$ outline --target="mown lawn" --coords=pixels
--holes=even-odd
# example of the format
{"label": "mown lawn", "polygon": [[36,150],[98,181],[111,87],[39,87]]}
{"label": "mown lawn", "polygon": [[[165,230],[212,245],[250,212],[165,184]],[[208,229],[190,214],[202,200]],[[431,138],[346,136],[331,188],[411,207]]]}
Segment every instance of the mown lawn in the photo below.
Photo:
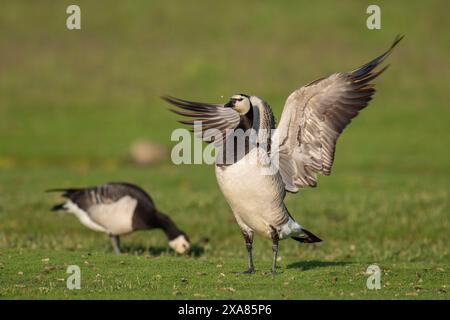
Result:
{"label": "mown lawn", "polygon": [[[450,216],[449,85],[450,26],[447,17],[448,2],[379,1],[382,11],[382,29],[374,32],[365,28],[367,2],[246,2],[188,2],[140,1],[116,4],[79,0],[82,11],[82,31],[67,31],[65,24],[67,2],[42,1],[38,3],[6,1],[0,11],[0,298],[65,299],[69,298],[166,299],[266,298],[285,299],[448,299],[450,285],[449,252]],[[286,201],[291,213],[306,227],[325,241],[317,245],[302,245],[294,241],[282,241],[278,276],[267,275],[271,264],[271,242],[255,238],[256,275],[236,275],[245,269],[246,251],[242,237],[215,180],[213,167],[205,165],[174,166],[169,159],[151,167],[136,167],[129,158],[129,146],[137,139],[148,138],[170,148],[176,143],[170,141],[170,133],[179,126],[158,96],[166,93],[195,100],[223,101],[238,91],[259,95],[270,102],[278,118],[286,96],[300,85],[336,71],[353,69],[386,49],[398,32],[407,35],[388,61],[392,66],[377,82],[379,91],[367,109],[346,129],[339,142],[332,176],[319,178],[319,187],[288,195]],[[59,196],[43,193],[47,188],[91,185],[109,181],[130,181],[150,192],[160,209],[168,213],[192,238],[193,249],[187,257],[174,255],[161,231],[140,232],[123,238],[124,256],[113,255],[107,236],[85,229],[73,216],[48,211]],[[375,263],[382,269],[381,290],[367,290],[365,269]],[[67,268],[70,264],[81,267],[81,290],[66,289]]]}

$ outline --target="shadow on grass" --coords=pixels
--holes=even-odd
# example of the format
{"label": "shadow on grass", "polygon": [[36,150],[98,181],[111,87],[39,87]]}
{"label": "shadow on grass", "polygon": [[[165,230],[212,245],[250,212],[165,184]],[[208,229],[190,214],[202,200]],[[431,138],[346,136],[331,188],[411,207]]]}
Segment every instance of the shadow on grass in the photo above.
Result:
{"label": "shadow on grass", "polygon": [[[338,266],[343,266],[351,264],[353,264],[353,262],[345,261],[333,262],[327,261],[309,260],[311,261],[305,261],[295,262],[288,265],[287,265],[285,269],[299,269],[302,271],[323,267]],[[242,275],[246,274],[243,269],[240,271],[232,271],[237,275]],[[262,274],[271,276],[272,274],[271,272],[267,270],[267,271],[262,270]],[[277,272],[281,272],[282,274],[284,268],[279,266],[277,270]]]}
{"label": "shadow on grass", "polygon": [[325,261],[312,260],[308,261],[301,261],[289,264],[287,267],[287,269],[295,268],[303,270],[307,270],[312,269],[323,267],[338,266],[343,266],[348,265],[353,263],[354,262],[344,261],[340,261],[336,262],[330,261]]}
{"label": "shadow on grass", "polygon": [[[137,244],[132,244],[128,245],[122,247],[124,253],[131,254],[142,255],[147,253],[152,256],[171,255],[176,253],[168,247],[157,246],[147,247]],[[190,249],[187,255],[193,257],[201,257],[204,253],[204,248],[201,246],[193,244]]]}

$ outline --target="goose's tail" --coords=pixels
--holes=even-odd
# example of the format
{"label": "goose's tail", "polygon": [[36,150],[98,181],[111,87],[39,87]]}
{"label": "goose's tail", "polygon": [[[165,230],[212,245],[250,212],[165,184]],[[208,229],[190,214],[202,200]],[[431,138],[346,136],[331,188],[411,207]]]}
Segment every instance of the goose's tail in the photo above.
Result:
{"label": "goose's tail", "polygon": [[49,189],[44,192],[46,192],[50,193],[51,192],[58,192],[62,193],[62,196],[67,198],[68,197],[72,194],[81,190],[83,189],[75,188],[56,188],[54,189]]}
{"label": "goose's tail", "polygon": [[[61,196],[65,198],[69,198],[70,200],[70,196],[74,193],[78,191],[80,191],[80,189],[70,188],[58,188],[54,189],[49,189],[45,191],[48,192],[58,192],[62,193]],[[61,203],[53,206],[50,210],[53,211],[67,211],[66,203]]]}
{"label": "goose's tail", "polygon": [[312,243],[321,242],[322,240],[311,232],[303,228],[302,227],[302,231],[300,235],[291,237],[293,239],[300,242],[305,243]]}
{"label": "goose's tail", "polygon": [[54,206],[49,210],[53,211],[63,211],[61,210],[65,211],[66,210],[65,203],[60,203],[62,204],[58,204]]}

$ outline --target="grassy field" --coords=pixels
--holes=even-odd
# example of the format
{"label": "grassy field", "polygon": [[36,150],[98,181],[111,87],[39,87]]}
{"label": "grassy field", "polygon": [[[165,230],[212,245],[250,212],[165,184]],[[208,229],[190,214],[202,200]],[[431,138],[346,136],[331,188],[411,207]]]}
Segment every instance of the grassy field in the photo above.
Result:
{"label": "grassy field", "polygon": [[[144,1],[123,2],[77,1],[82,10],[82,31],[68,31],[65,27],[67,1],[4,1],[0,11],[0,299],[46,298],[229,299],[267,298],[284,299],[450,299],[449,219],[450,155],[449,144],[450,28],[447,1],[380,1],[383,28],[374,32],[365,28],[367,1],[317,2],[228,2]],[[319,178],[319,187],[286,196],[287,207],[302,224],[325,241],[317,245],[302,245],[294,241],[281,242],[278,276],[268,276],[271,263],[271,241],[255,238],[256,275],[235,275],[246,267],[246,252],[242,236],[216,183],[212,165],[175,166],[169,160],[147,168],[135,166],[129,159],[129,147],[136,139],[147,138],[171,148],[170,134],[178,125],[159,96],[167,93],[194,100],[223,101],[236,92],[256,94],[270,102],[278,118],[286,96],[296,88],[319,77],[359,66],[386,49],[398,32],[407,35],[389,60],[391,67],[377,82],[378,92],[369,107],[346,129],[338,144],[332,176]],[[140,232],[122,239],[127,254],[114,256],[106,236],[86,229],[72,216],[48,211],[59,197],[43,193],[47,188],[90,185],[119,180],[136,183],[149,191],[160,209],[168,213],[191,237],[194,247],[188,256],[178,256],[169,250],[162,231]],[[381,290],[367,290],[365,270],[370,264],[378,264],[382,270]],[[67,265],[81,266],[81,290],[66,289]]]}

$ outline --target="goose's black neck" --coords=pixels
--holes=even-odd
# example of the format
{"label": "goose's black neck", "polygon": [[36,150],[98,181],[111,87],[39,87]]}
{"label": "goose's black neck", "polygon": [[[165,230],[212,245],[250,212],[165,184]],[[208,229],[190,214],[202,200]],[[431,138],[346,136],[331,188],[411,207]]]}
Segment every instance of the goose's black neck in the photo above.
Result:
{"label": "goose's black neck", "polygon": [[254,113],[253,107],[250,102],[250,108],[248,112],[240,117],[240,122],[237,128],[246,131],[252,128],[253,126],[253,121],[254,117],[253,113]]}
{"label": "goose's black neck", "polygon": [[162,229],[165,233],[168,239],[172,240],[183,234],[184,234],[175,224],[170,217],[163,213],[158,211],[155,211],[155,219],[153,227]]}

